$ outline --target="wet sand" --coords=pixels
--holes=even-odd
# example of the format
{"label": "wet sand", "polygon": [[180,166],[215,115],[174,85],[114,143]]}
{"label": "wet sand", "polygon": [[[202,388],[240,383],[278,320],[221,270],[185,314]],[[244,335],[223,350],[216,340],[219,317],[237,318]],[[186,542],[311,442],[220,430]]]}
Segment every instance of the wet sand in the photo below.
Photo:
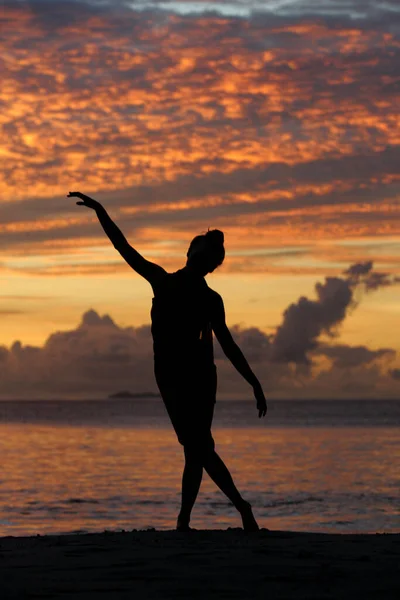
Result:
{"label": "wet sand", "polygon": [[355,599],[398,600],[400,596],[400,534],[355,534],[351,535],[260,531],[248,534],[239,529],[222,530],[202,530],[183,533],[172,531],[146,531],[16,538],[10,537],[0,539],[0,597],[4,600],[11,598],[116,599],[226,599],[231,598],[247,600],[263,598],[285,600],[338,599]]}

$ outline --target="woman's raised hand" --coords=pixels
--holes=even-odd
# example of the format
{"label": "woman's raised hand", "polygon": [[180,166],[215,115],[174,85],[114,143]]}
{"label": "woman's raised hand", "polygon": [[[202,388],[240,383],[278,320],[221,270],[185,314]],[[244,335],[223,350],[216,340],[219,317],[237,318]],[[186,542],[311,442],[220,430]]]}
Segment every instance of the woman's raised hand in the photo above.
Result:
{"label": "woman's raised hand", "polygon": [[81,205],[86,206],[94,210],[95,210],[101,206],[101,204],[95,200],[81,193],[81,192],[76,191],[74,192],[69,192],[68,196],[66,197],[75,197],[80,199],[80,201],[76,202],[77,205]]}

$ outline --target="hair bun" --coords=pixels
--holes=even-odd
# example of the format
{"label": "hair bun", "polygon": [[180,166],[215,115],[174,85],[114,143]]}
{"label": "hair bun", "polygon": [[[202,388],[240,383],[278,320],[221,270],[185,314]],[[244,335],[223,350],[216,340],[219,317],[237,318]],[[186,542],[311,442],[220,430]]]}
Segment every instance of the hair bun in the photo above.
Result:
{"label": "hair bun", "polygon": [[223,247],[224,241],[224,236],[223,232],[217,229],[213,229],[215,230],[209,230],[205,235],[206,239],[209,243],[217,245],[222,245]]}

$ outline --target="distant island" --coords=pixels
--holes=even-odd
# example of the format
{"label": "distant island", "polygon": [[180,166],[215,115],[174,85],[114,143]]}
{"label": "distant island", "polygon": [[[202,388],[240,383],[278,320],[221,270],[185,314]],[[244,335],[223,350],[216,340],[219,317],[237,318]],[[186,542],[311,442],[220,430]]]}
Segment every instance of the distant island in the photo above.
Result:
{"label": "distant island", "polygon": [[108,399],[114,399],[131,398],[129,399],[136,398],[151,398],[160,397],[160,393],[148,392],[143,392],[133,393],[129,391],[125,390],[124,391],[120,391],[115,393],[108,396]]}

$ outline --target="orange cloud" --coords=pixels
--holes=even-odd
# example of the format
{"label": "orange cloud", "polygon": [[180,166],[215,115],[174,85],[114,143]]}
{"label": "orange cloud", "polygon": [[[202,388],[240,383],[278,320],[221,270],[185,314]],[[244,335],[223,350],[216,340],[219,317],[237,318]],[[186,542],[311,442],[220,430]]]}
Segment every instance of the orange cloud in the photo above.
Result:
{"label": "orange cloud", "polygon": [[[18,26],[8,27],[2,37],[3,75],[1,124],[3,128],[1,151],[4,160],[0,188],[3,198],[24,198],[27,194],[44,197],[63,193],[66,183],[78,180],[86,189],[97,190],[117,189],[150,181],[173,180],[187,173],[233,172],[237,167],[248,168],[273,162],[296,164],[326,157],[351,155],[362,145],[372,151],[399,143],[399,118],[394,96],[381,90],[389,53],[399,54],[399,43],[391,34],[346,28],[340,30],[314,24],[291,25],[284,28],[258,27],[245,20],[218,17],[168,18],[160,25],[153,19],[131,12],[118,16],[84,14],[79,22],[58,24],[55,32],[49,33],[43,16],[33,11],[6,9],[7,23],[13,19]],[[381,70],[369,76],[367,59],[372,45]],[[260,50],[268,34],[277,44],[273,50]],[[290,46],[283,40],[288,33],[294,38]],[[316,51],[320,46],[327,50],[320,58]]]}
{"label": "orange cloud", "polygon": [[[396,87],[400,42],[394,33],[353,21],[333,22],[292,17],[245,19],[216,16],[181,16],[153,11],[144,13],[73,5],[60,7],[61,13],[31,2],[30,9],[6,6],[0,17],[2,74],[1,102],[0,241],[8,259],[30,252],[42,257],[64,253],[72,257],[67,265],[26,266],[25,273],[114,273],[116,260],[110,252],[107,265],[84,265],[75,260],[77,253],[96,245],[106,245],[94,217],[81,213],[70,214],[74,205],[54,201],[74,186],[103,196],[111,209],[118,207],[128,236],[151,256],[158,256],[164,265],[178,265],[178,257],[192,234],[213,224],[226,231],[232,253],[225,266],[230,271],[317,273],[319,266],[272,261],[269,253],[249,256],[251,249],[312,244],[308,256],[319,254],[323,243],[342,239],[399,235],[398,168],[399,121]],[[343,251],[332,245],[331,261],[341,260]],[[385,257],[396,268],[399,252]],[[159,248],[156,241],[167,238],[172,245]]]}

